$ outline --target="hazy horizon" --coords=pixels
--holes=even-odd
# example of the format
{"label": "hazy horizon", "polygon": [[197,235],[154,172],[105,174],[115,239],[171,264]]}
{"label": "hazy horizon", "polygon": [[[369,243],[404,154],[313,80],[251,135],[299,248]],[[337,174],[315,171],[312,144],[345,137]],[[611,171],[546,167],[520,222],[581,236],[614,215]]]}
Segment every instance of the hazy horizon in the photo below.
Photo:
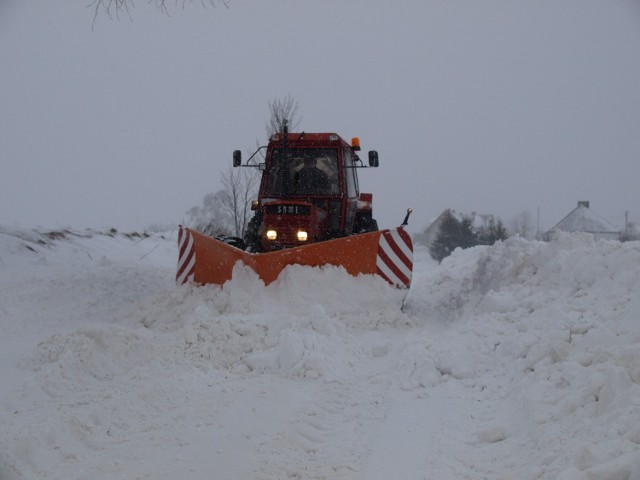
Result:
{"label": "hazy horizon", "polygon": [[1,108],[0,113],[0,223],[23,226],[138,229],[154,224],[180,223],[205,195],[221,189],[220,173],[230,165],[233,149],[249,152],[264,143],[269,101],[290,95],[299,103],[300,130],[336,132],[345,138],[360,137],[363,150],[378,149],[381,168],[361,171],[361,190],[373,193],[374,215],[382,228],[400,224],[407,207],[412,207],[411,231],[421,231],[445,209],[495,214],[507,223],[525,209],[536,219],[539,210],[541,230],[554,226],[582,200],[589,200],[593,211],[613,225],[622,227],[627,210],[631,221],[640,221],[640,5],[636,0],[494,1],[338,2],[229,2],[229,8],[204,8],[198,3],[181,8],[171,4],[168,16],[143,0],[117,21],[101,13],[93,24],[94,9],[83,2],[52,3],[34,0],[5,0],[0,7]]}

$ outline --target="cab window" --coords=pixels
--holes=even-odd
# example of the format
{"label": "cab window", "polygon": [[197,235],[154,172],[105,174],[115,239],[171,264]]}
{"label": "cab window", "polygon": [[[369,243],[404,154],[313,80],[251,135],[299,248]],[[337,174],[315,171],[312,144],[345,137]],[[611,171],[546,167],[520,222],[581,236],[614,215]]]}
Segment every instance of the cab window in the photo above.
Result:
{"label": "cab window", "polygon": [[[333,148],[289,148],[286,160],[281,149],[275,149],[272,153],[272,157],[267,175],[265,194],[274,196],[283,194],[286,187],[289,194],[300,195],[335,195],[339,193],[337,150]],[[316,170],[314,178],[321,178],[322,181],[305,182],[308,184],[303,187],[299,181],[304,177],[308,169]]]}
{"label": "cab window", "polygon": [[346,177],[347,197],[349,198],[353,198],[357,196],[358,185],[357,184],[356,170],[354,164],[351,151],[350,149],[345,149],[344,153],[345,173]]}

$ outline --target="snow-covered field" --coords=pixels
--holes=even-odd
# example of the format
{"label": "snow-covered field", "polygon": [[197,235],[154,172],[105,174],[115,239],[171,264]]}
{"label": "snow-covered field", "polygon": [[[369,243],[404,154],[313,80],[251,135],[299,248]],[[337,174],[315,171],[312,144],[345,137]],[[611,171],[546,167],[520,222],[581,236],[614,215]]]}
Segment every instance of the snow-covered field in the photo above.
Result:
{"label": "snow-covered field", "polygon": [[250,272],[242,271],[225,287],[177,287],[173,281],[176,259],[176,232],[140,236],[78,230],[53,233],[0,227],[0,479],[360,479],[489,479],[640,480],[640,243],[597,242],[585,234],[563,235],[549,244],[513,239],[494,246],[458,251],[438,266],[424,250],[417,250],[413,285],[401,312],[399,295],[376,277],[351,278],[339,269],[289,268],[277,282],[265,287]]}

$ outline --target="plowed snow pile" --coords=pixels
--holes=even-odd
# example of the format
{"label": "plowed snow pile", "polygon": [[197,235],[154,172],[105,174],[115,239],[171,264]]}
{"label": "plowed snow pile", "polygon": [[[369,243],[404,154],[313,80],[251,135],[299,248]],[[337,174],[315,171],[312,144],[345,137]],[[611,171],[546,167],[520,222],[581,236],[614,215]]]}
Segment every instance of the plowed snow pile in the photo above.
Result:
{"label": "plowed snow pile", "polygon": [[640,479],[640,244],[596,241],[586,234],[565,235],[548,244],[514,239],[492,246],[459,251],[437,266],[424,250],[416,252],[413,286],[401,310],[402,295],[374,277],[351,278],[338,268],[289,268],[278,281],[266,287],[250,271],[238,267],[233,281],[222,287],[177,287],[173,281],[177,256],[175,232],[145,236],[89,231],[49,232],[0,227],[0,480],[29,479],[541,479],[590,480]]}

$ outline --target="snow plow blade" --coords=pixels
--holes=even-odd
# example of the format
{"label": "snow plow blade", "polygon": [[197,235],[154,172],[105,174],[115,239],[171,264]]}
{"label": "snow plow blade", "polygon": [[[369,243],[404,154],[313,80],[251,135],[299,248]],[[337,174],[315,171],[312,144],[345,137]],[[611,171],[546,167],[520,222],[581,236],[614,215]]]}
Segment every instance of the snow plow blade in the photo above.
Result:
{"label": "snow plow blade", "polygon": [[188,228],[180,227],[178,236],[179,256],[176,280],[178,284],[191,283],[198,285],[209,284],[221,285],[231,279],[234,266],[238,261],[252,268],[266,285],[276,280],[280,273],[289,265],[299,265],[315,267],[330,265],[343,267],[350,275],[369,274],[378,274],[391,285],[401,288],[410,288],[413,262],[413,247],[410,235],[401,227],[340,238],[271,252],[252,254]]}

